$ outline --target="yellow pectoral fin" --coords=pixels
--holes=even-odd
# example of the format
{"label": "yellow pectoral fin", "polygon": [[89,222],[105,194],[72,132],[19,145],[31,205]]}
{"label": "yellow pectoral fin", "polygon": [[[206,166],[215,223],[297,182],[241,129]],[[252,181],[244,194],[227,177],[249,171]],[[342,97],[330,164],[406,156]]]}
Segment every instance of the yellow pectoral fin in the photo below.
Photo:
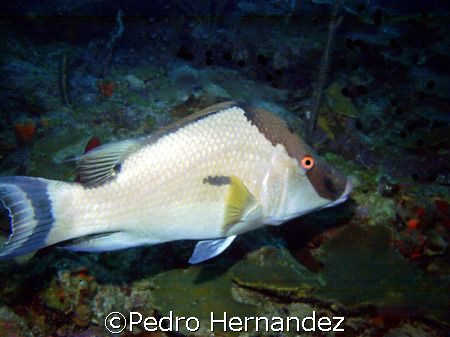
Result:
{"label": "yellow pectoral fin", "polygon": [[260,220],[262,217],[262,209],[261,207],[253,195],[241,180],[235,176],[231,176],[225,200],[225,205],[224,222],[222,228],[225,233],[234,225],[240,222],[249,222],[249,225],[254,222]]}

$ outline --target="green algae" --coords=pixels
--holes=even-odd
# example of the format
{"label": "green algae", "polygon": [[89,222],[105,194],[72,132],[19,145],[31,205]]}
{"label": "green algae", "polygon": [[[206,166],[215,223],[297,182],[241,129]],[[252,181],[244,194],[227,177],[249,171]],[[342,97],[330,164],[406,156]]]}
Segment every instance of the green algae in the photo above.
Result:
{"label": "green algae", "polygon": [[327,94],[326,99],[328,107],[332,112],[343,115],[348,117],[355,118],[359,116],[359,112],[353,104],[351,99],[345,96],[341,93],[343,88],[340,84],[336,82],[331,85],[327,90]]}
{"label": "green algae", "polygon": [[416,265],[402,257],[393,247],[391,243],[391,233],[389,229],[383,226],[374,226],[363,228],[352,225],[343,228],[340,232],[321,247],[320,259],[323,263],[324,267],[320,274],[326,285],[316,291],[318,298],[339,303],[349,308],[355,308],[368,305],[383,308],[390,308],[401,309],[414,315],[420,314],[430,318],[445,322],[445,317],[449,313],[448,296],[450,289],[450,285],[443,280],[434,279],[424,274]]}
{"label": "green algae", "polygon": [[347,175],[351,175],[353,182],[355,188],[361,187],[365,189],[376,189],[376,180],[379,173],[378,171],[364,167],[335,153],[327,152],[323,156],[330,165],[337,168]]}
{"label": "green algae", "polygon": [[[196,317],[200,322],[200,327],[199,334],[203,335],[207,334],[210,327],[211,313],[214,313],[214,319],[223,319],[223,315],[226,311],[228,318],[233,317],[240,317],[243,321],[245,317],[253,316],[257,316],[257,308],[252,305],[237,302],[233,297],[231,292],[232,284],[232,280],[228,271],[221,268],[217,265],[207,265],[203,266],[191,266],[187,269],[176,269],[161,273],[154,277],[153,280],[155,287],[153,293],[155,307],[160,311],[163,316],[168,316],[171,310],[174,317]],[[225,332],[222,324],[215,324],[214,329],[219,335],[234,336],[239,334],[228,330]],[[189,334],[193,333],[186,330],[182,323],[180,332]]]}

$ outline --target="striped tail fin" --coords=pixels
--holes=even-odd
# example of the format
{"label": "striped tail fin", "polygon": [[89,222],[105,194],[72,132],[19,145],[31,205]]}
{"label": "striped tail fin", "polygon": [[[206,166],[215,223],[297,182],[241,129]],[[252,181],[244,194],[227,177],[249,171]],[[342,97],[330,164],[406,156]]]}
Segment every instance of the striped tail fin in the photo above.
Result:
{"label": "striped tail fin", "polygon": [[16,176],[14,177],[0,177],[0,199],[8,211],[11,219],[11,233],[9,239],[4,245],[0,251],[0,258],[12,258],[32,252],[48,245],[46,239],[50,231],[55,220],[52,211],[52,203],[48,193],[48,185],[54,181],[38,178]]}

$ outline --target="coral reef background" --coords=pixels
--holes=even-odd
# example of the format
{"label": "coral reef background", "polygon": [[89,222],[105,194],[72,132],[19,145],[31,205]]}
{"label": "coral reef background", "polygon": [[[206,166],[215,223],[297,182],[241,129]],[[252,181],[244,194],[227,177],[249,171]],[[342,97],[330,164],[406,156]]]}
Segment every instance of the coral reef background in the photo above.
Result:
{"label": "coral reef background", "polygon": [[[345,1],[319,0],[177,1],[32,0],[0,3],[0,175],[25,175],[76,181],[73,159],[99,144],[149,133],[208,105],[231,98],[269,109],[282,116],[298,134],[305,136],[311,125],[311,113],[317,114],[309,141],[327,160],[352,177],[356,185],[350,201],[336,208],[296,219],[280,227],[263,229],[241,236],[223,256],[196,267],[186,264],[194,244],[186,241],[101,254],[71,252],[51,247],[19,261],[0,261],[0,330],[12,336],[105,336],[104,319],[110,311],[138,311],[147,316],[161,317],[172,311],[179,316],[194,316],[207,323],[211,311],[237,316],[306,317],[314,311],[321,316],[345,316],[344,334],[329,332],[326,336],[442,336],[449,331],[450,258],[448,244],[450,237],[450,156],[449,5],[447,1]],[[4,241],[9,233],[9,215],[2,209],[0,215],[0,232]],[[216,336],[241,335],[245,333],[218,331]],[[132,335],[150,336],[142,327]],[[199,330],[198,336],[212,335],[207,330]]]}

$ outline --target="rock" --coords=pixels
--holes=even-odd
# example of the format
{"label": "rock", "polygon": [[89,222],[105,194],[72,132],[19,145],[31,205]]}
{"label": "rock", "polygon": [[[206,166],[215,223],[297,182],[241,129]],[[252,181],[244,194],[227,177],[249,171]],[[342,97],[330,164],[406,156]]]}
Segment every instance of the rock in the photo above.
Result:
{"label": "rock", "polygon": [[9,337],[10,336],[24,336],[22,337],[35,336],[32,332],[28,327],[27,323],[24,319],[13,312],[12,310],[5,306],[0,306],[0,330],[2,333],[2,335],[7,333]]}
{"label": "rock", "polygon": [[[320,285],[319,278],[293,259],[289,252],[271,247],[264,247],[251,254],[249,258],[238,263],[231,270],[232,279],[236,285],[258,292],[266,294],[274,299],[279,298],[288,298],[292,301],[311,296]],[[263,262],[268,259],[271,263]]]}

